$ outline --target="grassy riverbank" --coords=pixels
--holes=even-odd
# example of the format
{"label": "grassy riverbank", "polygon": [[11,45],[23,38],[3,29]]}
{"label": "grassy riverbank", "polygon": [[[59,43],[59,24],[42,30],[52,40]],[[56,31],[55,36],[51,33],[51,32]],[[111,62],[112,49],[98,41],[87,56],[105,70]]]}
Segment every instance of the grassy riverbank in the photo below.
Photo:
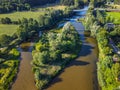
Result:
{"label": "grassy riverbank", "polygon": [[44,35],[42,35],[41,39],[37,42],[35,46],[35,50],[33,52],[33,59],[32,63],[33,67],[33,71],[35,76],[36,85],[38,89],[43,89],[59,72],[65,67],[67,63],[76,58],[80,50],[81,44],[81,42],[79,36],[77,32],[73,26],[70,25],[72,24],[66,24],[63,29],[59,30],[56,32],[50,32]]}

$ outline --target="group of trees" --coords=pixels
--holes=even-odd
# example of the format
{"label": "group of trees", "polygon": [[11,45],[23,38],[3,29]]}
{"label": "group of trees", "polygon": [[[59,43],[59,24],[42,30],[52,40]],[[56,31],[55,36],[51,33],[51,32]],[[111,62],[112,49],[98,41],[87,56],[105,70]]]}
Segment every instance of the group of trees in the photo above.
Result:
{"label": "group of trees", "polygon": [[[32,19],[33,18],[28,19],[24,18],[19,22],[21,23],[17,31],[18,32],[16,32],[14,37],[18,39],[22,41],[24,41],[31,37],[33,34],[34,33],[38,31],[39,30],[39,26],[37,21]],[[17,37],[15,37],[15,36],[16,36]]]}
{"label": "group of trees", "polygon": [[20,25],[18,29],[16,34],[19,39],[21,40],[25,40],[30,37],[32,37],[30,36],[34,34],[32,33],[39,32],[37,31],[42,30],[49,29],[62,19],[64,17],[66,17],[70,15],[71,14],[71,10],[70,9],[66,9],[65,11],[58,10],[48,11],[49,12],[44,15],[40,15],[37,21],[31,18],[29,20],[25,18],[24,18],[21,20],[19,20]]}
{"label": "group of trees", "polygon": [[[43,86],[47,84],[55,74],[56,73],[57,75],[56,71],[57,73],[59,69],[56,68],[53,72],[53,70],[52,68],[56,66],[57,67],[63,68],[62,67],[64,63],[65,65],[66,60],[63,59],[63,54],[67,53],[72,54],[76,52],[76,50],[80,43],[79,35],[78,34],[74,27],[70,24],[72,23],[67,23],[64,27],[60,33],[48,32],[50,33],[44,34],[43,34],[41,38],[37,44],[36,42],[35,49],[32,53],[33,57],[32,65],[33,63],[33,70],[35,74],[36,87],[37,86],[39,88],[43,88]],[[46,70],[43,73],[43,71],[45,68]],[[48,73],[52,72],[51,74]]]}
{"label": "group of trees", "polygon": [[[93,8],[90,7],[86,16],[85,19],[84,23],[86,31],[90,31],[92,36],[96,37],[98,43],[99,53],[99,62],[97,64],[97,70],[98,80],[100,85],[102,89],[103,90],[115,90],[113,89],[117,90],[120,84],[119,80],[120,76],[120,63],[117,63],[113,62],[113,57],[114,55],[113,50],[110,46],[109,42],[109,38],[112,36],[115,36],[119,34],[120,29],[118,28],[116,28],[110,32],[109,33],[107,29],[106,28],[106,23],[112,22],[112,20],[110,19],[106,19],[106,12],[104,11],[97,11],[99,10],[94,11]],[[89,18],[90,17],[92,18]]]}
{"label": "group of trees", "polygon": [[61,0],[60,4],[61,3],[63,5],[67,5],[72,6],[70,5],[77,7],[82,7],[80,8],[84,7],[85,4],[88,4],[89,0]]}
{"label": "group of trees", "polygon": [[99,62],[97,64],[97,68],[98,72],[97,70],[98,76],[98,80],[100,85],[102,89],[103,90],[115,90],[113,89],[117,90],[119,88],[120,82],[119,84],[120,72],[120,63],[114,63],[113,60],[113,52],[109,44],[109,39],[108,41],[109,34],[105,29],[101,29],[97,35],[97,38],[99,50]]}
{"label": "group of trees", "polygon": [[[91,32],[91,36],[96,37],[96,35],[98,31],[100,28],[101,27],[102,27],[106,24],[106,20],[105,15],[106,14],[105,11],[102,11],[102,12],[98,10],[94,11],[91,7],[88,11],[88,12],[83,23],[84,23],[85,27],[86,32],[87,31],[90,31]],[[89,18],[90,17],[92,18]]]}
{"label": "group of trees", "polygon": [[10,86],[14,79],[18,70],[19,60],[18,59],[20,56],[20,52],[15,48],[10,48],[10,49],[4,52],[0,50],[0,90],[7,90],[11,87]]}
{"label": "group of trees", "polygon": [[26,10],[30,10],[31,7],[30,4],[26,3],[22,3],[16,0],[17,1],[10,0],[12,1],[7,0],[3,0],[1,1],[0,2],[0,13],[6,13],[14,11],[21,11]]}
{"label": "group of trees", "polygon": [[31,37],[34,33],[39,32],[41,30],[51,29],[54,25],[65,17],[68,17],[72,15],[72,9],[68,8],[64,9],[66,10],[47,10],[49,11],[44,14],[45,15],[40,15],[38,19],[36,20],[32,19],[34,18],[26,19],[28,18],[23,18],[21,21],[20,19],[17,21],[13,21],[9,18],[8,17],[4,18],[1,18],[0,23],[5,24],[18,24],[19,26],[19,28],[18,28],[16,33],[10,38],[10,36],[6,35],[1,35],[0,38],[1,40],[0,45],[1,47],[5,46],[4,47],[9,45],[9,41],[10,41],[12,37],[13,39],[11,40],[17,39],[21,41],[24,41]]}
{"label": "group of trees", "polygon": [[50,3],[53,3],[57,1],[55,0],[34,0],[36,1],[32,0],[0,0],[0,13],[6,13],[14,11],[19,11],[28,10],[32,9],[30,8],[33,7],[37,5],[42,5]]}
{"label": "group of trees", "polygon": [[113,2],[115,4],[120,4],[120,0],[90,0],[90,1],[93,5],[95,7],[105,7],[106,2],[107,3],[109,3]]}
{"label": "group of trees", "polygon": [[7,47],[11,41],[12,39],[13,38],[5,34],[1,34],[3,35],[0,35],[0,47]]}
{"label": "group of trees", "polygon": [[0,23],[5,24],[11,24],[12,22],[10,18],[6,17],[5,18],[1,18],[0,21]]}

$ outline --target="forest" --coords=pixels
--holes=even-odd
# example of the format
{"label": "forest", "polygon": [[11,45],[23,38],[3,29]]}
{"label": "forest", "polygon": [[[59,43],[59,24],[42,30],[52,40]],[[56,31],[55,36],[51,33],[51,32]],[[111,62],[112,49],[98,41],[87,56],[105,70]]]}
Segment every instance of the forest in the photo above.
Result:
{"label": "forest", "polygon": [[55,0],[34,0],[36,1],[32,0],[0,0],[0,13],[6,13],[14,11],[18,11],[29,10],[33,7],[38,5],[41,6],[39,5],[44,5],[50,3],[54,3],[57,1]]}

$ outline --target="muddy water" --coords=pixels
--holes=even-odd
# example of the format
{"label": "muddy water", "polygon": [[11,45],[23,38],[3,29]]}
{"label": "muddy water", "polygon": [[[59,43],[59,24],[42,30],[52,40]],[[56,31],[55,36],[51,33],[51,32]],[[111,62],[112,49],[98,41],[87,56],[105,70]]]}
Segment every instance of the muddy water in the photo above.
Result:
{"label": "muddy water", "polygon": [[81,48],[81,50],[78,58],[72,61],[59,76],[54,79],[51,84],[48,88],[47,90],[98,90],[98,85],[96,72],[96,68],[97,54],[98,51],[95,39],[94,39],[90,37],[85,37],[84,34],[84,28],[82,24],[80,23],[74,22],[73,24],[79,33],[81,37],[83,44]]}
{"label": "muddy water", "polygon": [[35,86],[34,79],[34,74],[32,72],[32,68],[30,62],[31,64],[32,56],[31,52],[33,44],[34,43],[31,43],[27,42],[29,43],[24,43],[20,46],[19,50],[21,51],[21,60],[18,74],[14,84],[13,85],[11,89],[12,90],[37,90]]}

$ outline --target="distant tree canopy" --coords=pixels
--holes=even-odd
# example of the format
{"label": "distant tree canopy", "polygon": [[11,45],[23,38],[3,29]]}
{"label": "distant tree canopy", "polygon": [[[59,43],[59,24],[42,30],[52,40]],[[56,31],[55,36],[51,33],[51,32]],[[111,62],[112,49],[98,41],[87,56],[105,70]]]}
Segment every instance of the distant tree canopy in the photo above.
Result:
{"label": "distant tree canopy", "polygon": [[60,4],[61,2],[61,4],[70,6],[71,5],[75,5],[76,7],[83,6],[85,5],[83,4],[86,4],[90,1],[88,0],[61,0]]}
{"label": "distant tree canopy", "polygon": [[116,4],[120,4],[120,0],[90,0],[90,2],[94,4],[95,7],[104,7],[104,5],[108,2],[114,2]]}
{"label": "distant tree canopy", "polygon": [[0,0],[0,13],[7,13],[13,11],[19,11],[26,10],[30,10],[31,7],[38,5],[44,5],[49,3],[53,3],[57,1],[55,0]]}

